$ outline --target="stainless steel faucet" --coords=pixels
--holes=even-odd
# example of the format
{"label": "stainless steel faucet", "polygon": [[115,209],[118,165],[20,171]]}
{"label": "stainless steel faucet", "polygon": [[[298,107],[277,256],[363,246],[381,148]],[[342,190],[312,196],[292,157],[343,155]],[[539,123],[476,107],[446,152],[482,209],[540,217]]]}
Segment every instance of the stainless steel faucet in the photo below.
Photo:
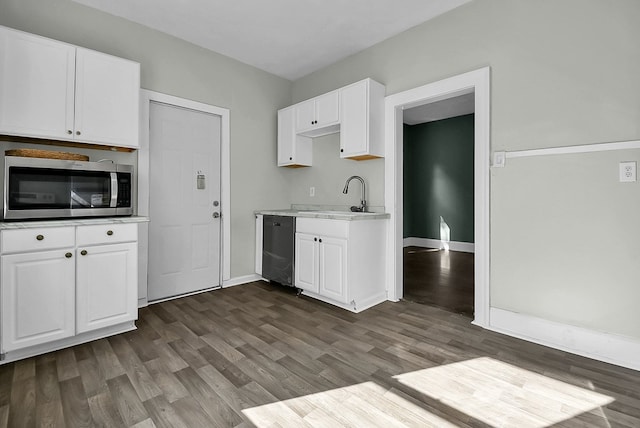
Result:
{"label": "stainless steel faucet", "polygon": [[357,212],[366,212],[367,208],[365,197],[366,191],[366,187],[365,182],[362,177],[358,176],[352,176],[347,179],[342,193],[347,194],[348,192],[349,183],[354,179],[358,179],[362,185],[362,190],[361,197],[360,206],[352,206],[350,211]]}

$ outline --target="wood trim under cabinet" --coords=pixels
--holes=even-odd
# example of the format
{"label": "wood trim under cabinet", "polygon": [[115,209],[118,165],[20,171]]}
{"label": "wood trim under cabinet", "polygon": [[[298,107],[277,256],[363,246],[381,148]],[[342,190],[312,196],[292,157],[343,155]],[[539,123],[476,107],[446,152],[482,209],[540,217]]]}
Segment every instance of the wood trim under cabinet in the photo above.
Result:
{"label": "wood trim under cabinet", "polygon": [[44,139],[9,135],[0,135],[0,141],[6,142],[25,143],[65,147],[81,148],[101,150],[109,151],[126,152],[130,153],[135,151],[138,149],[132,148],[111,146],[95,144],[64,141]]}
{"label": "wood trim under cabinet", "polygon": [[353,156],[345,157],[344,159],[354,160],[359,161],[367,160],[378,159],[382,158],[381,156],[371,155],[360,155],[358,156]]}

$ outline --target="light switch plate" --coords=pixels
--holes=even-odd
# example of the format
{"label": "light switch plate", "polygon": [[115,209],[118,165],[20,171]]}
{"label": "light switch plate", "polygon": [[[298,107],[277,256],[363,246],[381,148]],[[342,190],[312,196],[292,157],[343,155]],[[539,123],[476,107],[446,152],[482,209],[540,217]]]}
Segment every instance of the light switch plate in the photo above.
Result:
{"label": "light switch plate", "polygon": [[636,168],[637,166],[635,161],[629,161],[627,162],[620,162],[619,167],[619,182],[636,182]]}

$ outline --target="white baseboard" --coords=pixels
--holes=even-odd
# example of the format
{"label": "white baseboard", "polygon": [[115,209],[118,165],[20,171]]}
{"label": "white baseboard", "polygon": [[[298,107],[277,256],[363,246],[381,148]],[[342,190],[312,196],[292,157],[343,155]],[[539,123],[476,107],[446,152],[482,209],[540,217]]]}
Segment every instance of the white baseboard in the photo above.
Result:
{"label": "white baseboard", "polygon": [[257,274],[248,275],[232,278],[223,282],[222,288],[225,288],[244,284],[256,281],[264,281],[263,277]]}
{"label": "white baseboard", "polygon": [[490,308],[490,324],[487,329],[564,351],[635,370],[640,370],[640,341],[618,335],[604,333],[538,318],[497,308]]}
{"label": "white baseboard", "polygon": [[[412,246],[431,248],[437,248],[441,249],[445,247],[443,241],[439,240],[424,238],[412,237],[408,237],[403,240],[403,247]],[[453,241],[449,241],[448,244],[450,250],[455,251],[473,253],[475,252],[475,245],[472,243],[461,242]]]}

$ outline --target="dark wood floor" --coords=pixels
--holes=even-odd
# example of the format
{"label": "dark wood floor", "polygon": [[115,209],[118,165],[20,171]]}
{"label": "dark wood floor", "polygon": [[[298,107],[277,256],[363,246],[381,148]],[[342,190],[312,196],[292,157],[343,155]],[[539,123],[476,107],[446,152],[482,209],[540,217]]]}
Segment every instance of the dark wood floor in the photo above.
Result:
{"label": "dark wood floor", "polygon": [[417,303],[432,305],[473,318],[474,310],[474,254],[470,253],[442,250],[412,246],[404,248],[404,299]]}
{"label": "dark wood floor", "polygon": [[46,426],[65,427],[219,427],[392,426],[415,427],[640,427],[640,373],[564,353],[477,328],[464,316],[430,306],[406,302],[386,302],[357,315],[305,297],[296,297],[291,290],[258,282],[165,302],[140,310],[139,330],[14,363],[0,366],[0,426],[21,427]]}

